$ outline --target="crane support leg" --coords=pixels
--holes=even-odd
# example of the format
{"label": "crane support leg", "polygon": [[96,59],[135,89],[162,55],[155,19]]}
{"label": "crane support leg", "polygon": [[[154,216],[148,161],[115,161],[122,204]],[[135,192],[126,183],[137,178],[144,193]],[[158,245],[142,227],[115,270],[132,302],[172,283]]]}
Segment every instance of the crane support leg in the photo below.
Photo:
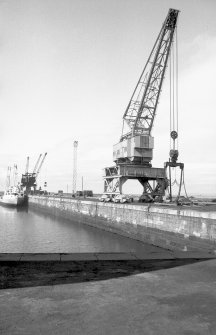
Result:
{"label": "crane support leg", "polygon": [[153,186],[151,186],[150,182],[151,180],[150,179],[142,178],[138,178],[139,182],[142,184],[143,188],[143,193],[140,198],[139,201],[142,202],[151,202],[156,201],[161,202],[163,201],[163,197],[165,194],[165,189],[166,189],[168,184],[166,179],[164,178],[153,180]]}
{"label": "crane support leg", "polygon": [[127,179],[123,177],[118,177],[114,176],[116,177],[106,178],[104,180],[104,192],[105,194],[109,194],[113,196],[118,194],[122,194],[122,187],[124,183],[125,183]]}

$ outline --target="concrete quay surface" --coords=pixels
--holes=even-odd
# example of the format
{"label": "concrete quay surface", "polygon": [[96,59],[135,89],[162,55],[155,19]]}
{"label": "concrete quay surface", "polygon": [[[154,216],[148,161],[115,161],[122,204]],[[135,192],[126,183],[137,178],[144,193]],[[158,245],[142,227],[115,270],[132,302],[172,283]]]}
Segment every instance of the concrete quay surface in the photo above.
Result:
{"label": "concrete quay surface", "polygon": [[[34,334],[110,335],[157,334],[186,334],[216,334],[216,260],[214,254],[195,252],[172,252],[149,246],[149,250],[141,255],[132,253],[90,254],[0,254],[1,283],[6,279],[11,280],[10,275],[20,278],[13,287],[0,290],[0,301],[1,305],[0,320],[0,334]],[[43,282],[44,278],[49,280]]]}

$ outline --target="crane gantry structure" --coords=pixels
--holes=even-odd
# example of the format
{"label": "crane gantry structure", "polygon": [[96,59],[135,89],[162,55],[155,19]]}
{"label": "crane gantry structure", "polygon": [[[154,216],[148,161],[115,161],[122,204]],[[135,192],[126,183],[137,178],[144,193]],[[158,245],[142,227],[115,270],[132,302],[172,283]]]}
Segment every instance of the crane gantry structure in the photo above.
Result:
{"label": "crane gantry structure", "polygon": [[[119,142],[113,148],[113,159],[116,165],[111,167],[106,167],[104,175],[104,193],[112,196],[122,193],[122,185],[129,179],[136,179],[143,185],[143,193],[141,197],[142,201],[157,200],[161,201],[166,189],[168,185],[165,168],[153,168],[151,162],[153,158],[154,139],[151,134],[163,82],[174,38],[179,11],[175,9],[169,9],[167,16],[163,24],[152,50],[136,86],[123,116],[123,131]],[[150,184],[153,180],[153,186]],[[125,132],[125,124],[127,128]]]}

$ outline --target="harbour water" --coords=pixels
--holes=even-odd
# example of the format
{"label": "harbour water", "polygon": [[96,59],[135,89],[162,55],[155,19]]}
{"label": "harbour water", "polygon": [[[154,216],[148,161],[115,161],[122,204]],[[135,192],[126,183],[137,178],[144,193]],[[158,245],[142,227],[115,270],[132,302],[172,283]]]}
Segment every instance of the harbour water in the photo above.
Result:
{"label": "harbour water", "polygon": [[137,241],[111,233],[79,223],[57,218],[35,211],[25,208],[12,208],[0,206],[0,253],[59,253],[86,252],[142,252],[150,247],[142,242]]}

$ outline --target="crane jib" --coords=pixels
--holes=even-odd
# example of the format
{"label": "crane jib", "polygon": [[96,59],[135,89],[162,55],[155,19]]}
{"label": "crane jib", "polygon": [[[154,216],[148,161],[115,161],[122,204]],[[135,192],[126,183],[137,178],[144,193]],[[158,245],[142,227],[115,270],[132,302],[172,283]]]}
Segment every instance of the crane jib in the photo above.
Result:
{"label": "crane jib", "polygon": [[140,134],[140,126],[145,132],[147,128],[150,134],[152,128],[163,81],[172,43],[175,30],[177,23],[177,19],[179,11],[174,9],[170,9],[156,41],[142,73],[137,84],[126,110],[123,118],[126,122],[131,130],[131,135]]}

